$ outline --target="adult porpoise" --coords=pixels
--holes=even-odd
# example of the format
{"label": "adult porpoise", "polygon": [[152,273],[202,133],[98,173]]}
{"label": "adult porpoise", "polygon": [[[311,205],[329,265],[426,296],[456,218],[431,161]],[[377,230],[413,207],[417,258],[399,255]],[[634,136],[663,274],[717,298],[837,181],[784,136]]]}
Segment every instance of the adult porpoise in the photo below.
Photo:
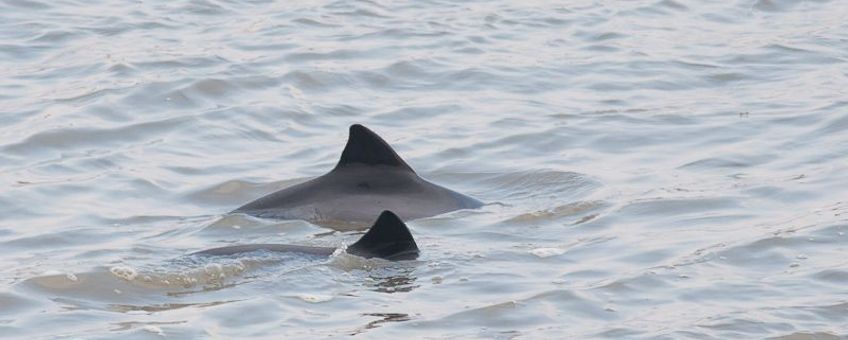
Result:
{"label": "adult porpoise", "polygon": [[483,203],[475,199],[429,182],[419,176],[381,137],[362,125],[350,125],[348,141],[335,168],[326,174],[306,182],[289,187],[260,198],[233,211],[264,218],[301,219],[316,222],[335,222],[365,225],[383,210],[391,210],[405,220],[409,220],[433,216],[460,209],[480,208]]}
{"label": "adult porpoise", "polygon": [[[412,260],[418,258],[419,250],[407,226],[392,211],[383,211],[366,234],[355,243],[345,248],[347,253],[367,258],[381,258],[389,260]],[[211,249],[195,253],[192,255],[223,256],[257,251],[292,252],[329,256],[335,252],[337,248],[278,244],[255,244],[232,246]]]}

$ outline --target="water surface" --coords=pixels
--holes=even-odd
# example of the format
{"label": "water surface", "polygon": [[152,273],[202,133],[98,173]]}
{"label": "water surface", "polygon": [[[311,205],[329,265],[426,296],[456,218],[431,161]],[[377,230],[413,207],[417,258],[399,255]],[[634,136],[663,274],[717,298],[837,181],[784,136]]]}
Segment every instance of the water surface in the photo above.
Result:
{"label": "water surface", "polygon": [[[77,1],[1,0],[0,15],[0,336],[15,338],[311,338],[353,335],[368,338],[783,338],[848,337],[848,198],[848,20],[848,4],[840,0],[628,1],[477,1]],[[331,231],[303,221],[264,220],[225,213],[257,197],[328,171],[337,161],[351,123],[362,123],[381,134],[423,177],[489,203],[486,207],[409,222],[423,255],[418,261],[391,263],[338,254],[328,259],[267,254],[208,260],[184,256],[190,252],[237,243],[285,243],[344,247],[360,234]]]}

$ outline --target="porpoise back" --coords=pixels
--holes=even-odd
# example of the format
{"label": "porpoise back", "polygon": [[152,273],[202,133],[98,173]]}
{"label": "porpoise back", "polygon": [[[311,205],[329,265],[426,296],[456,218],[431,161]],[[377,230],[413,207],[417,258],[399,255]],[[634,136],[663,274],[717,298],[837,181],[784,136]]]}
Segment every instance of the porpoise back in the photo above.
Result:
{"label": "porpoise back", "polygon": [[303,183],[286,188],[253,201],[233,211],[265,218],[292,219],[302,219],[322,225],[333,225],[325,222],[338,222],[365,225],[383,210],[391,210],[405,220],[434,216],[455,210],[479,208],[483,203],[470,197],[429,182],[422,178],[379,136],[364,126],[357,124],[350,126],[348,141],[335,168],[326,174]]}
{"label": "porpoise back", "polygon": [[[355,243],[346,248],[347,253],[367,258],[381,258],[389,260],[412,260],[418,258],[419,250],[408,228],[398,216],[390,211],[383,211],[368,231]],[[313,255],[330,256],[335,252],[337,248],[279,244],[253,244],[251,245],[241,245],[215,248],[193,253],[193,255],[216,256],[226,256],[259,251],[282,252],[293,252]]]}

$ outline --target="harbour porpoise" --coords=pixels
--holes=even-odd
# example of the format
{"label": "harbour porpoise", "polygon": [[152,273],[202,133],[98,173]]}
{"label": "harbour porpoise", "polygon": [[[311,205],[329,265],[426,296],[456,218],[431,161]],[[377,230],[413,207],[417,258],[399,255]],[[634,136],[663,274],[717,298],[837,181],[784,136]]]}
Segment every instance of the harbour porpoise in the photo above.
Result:
{"label": "harbour porpoise", "polygon": [[433,216],[460,209],[480,208],[483,203],[475,199],[427,181],[419,176],[380,136],[362,125],[356,124],[349,127],[349,138],[338,163],[329,173],[300,184],[289,187],[257,199],[233,211],[264,218],[300,219],[323,224],[343,223],[365,225],[383,210],[391,210],[405,220],[409,220]]}
{"label": "harbour porpoise", "polygon": [[[399,217],[390,211],[383,211],[365,235],[364,235],[355,243],[346,248],[347,253],[367,258],[381,258],[389,260],[412,260],[418,258],[419,250],[409,230]],[[292,252],[329,256],[335,252],[336,248],[277,244],[254,244],[223,247],[206,250],[195,253],[191,255],[224,256],[257,251]]]}

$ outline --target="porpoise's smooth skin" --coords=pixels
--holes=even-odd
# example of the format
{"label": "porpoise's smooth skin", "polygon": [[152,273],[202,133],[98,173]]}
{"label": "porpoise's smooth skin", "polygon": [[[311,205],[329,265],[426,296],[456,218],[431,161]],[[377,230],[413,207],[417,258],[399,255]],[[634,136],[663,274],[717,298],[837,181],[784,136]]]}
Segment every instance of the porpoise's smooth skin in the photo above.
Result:
{"label": "porpoise's smooth skin", "polygon": [[228,256],[242,253],[246,253],[258,251],[283,252],[294,252],[312,255],[329,256],[335,252],[336,248],[308,246],[280,244],[251,244],[247,245],[240,245],[209,249],[192,254],[195,255],[222,256]]}
{"label": "porpoise's smooth skin", "polygon": [[[419,250],[408,228],[397,215],[389,211],[383,211],[368,231],[355,243],[346,248],[347,253],[367,258],[381,258],[389,260],[412,260],[418,258]],[[192,255],[215,256],[227,256],[258,251],[285,252],[291,252],[323,256],[331,256],[338,248],[277,244],[253,244],[232,246],[211,249],[198,252]]]}
{"label": "porpoise's smooth skin", "polygon": [[292,186],[260,198],[233,211],[264,218],[301,219],[314,222],[333,221],[360,224],[368,223],[383,210],[391,210],[405,220],[410,220],[437,215],[460,209],[472,209],[481,207],[483,203],[475,199],[427,181],[416,174],[385,141],[369,129],[357,124],[350,127],[348,142],[336,167],[329,173],[306,182]]}

